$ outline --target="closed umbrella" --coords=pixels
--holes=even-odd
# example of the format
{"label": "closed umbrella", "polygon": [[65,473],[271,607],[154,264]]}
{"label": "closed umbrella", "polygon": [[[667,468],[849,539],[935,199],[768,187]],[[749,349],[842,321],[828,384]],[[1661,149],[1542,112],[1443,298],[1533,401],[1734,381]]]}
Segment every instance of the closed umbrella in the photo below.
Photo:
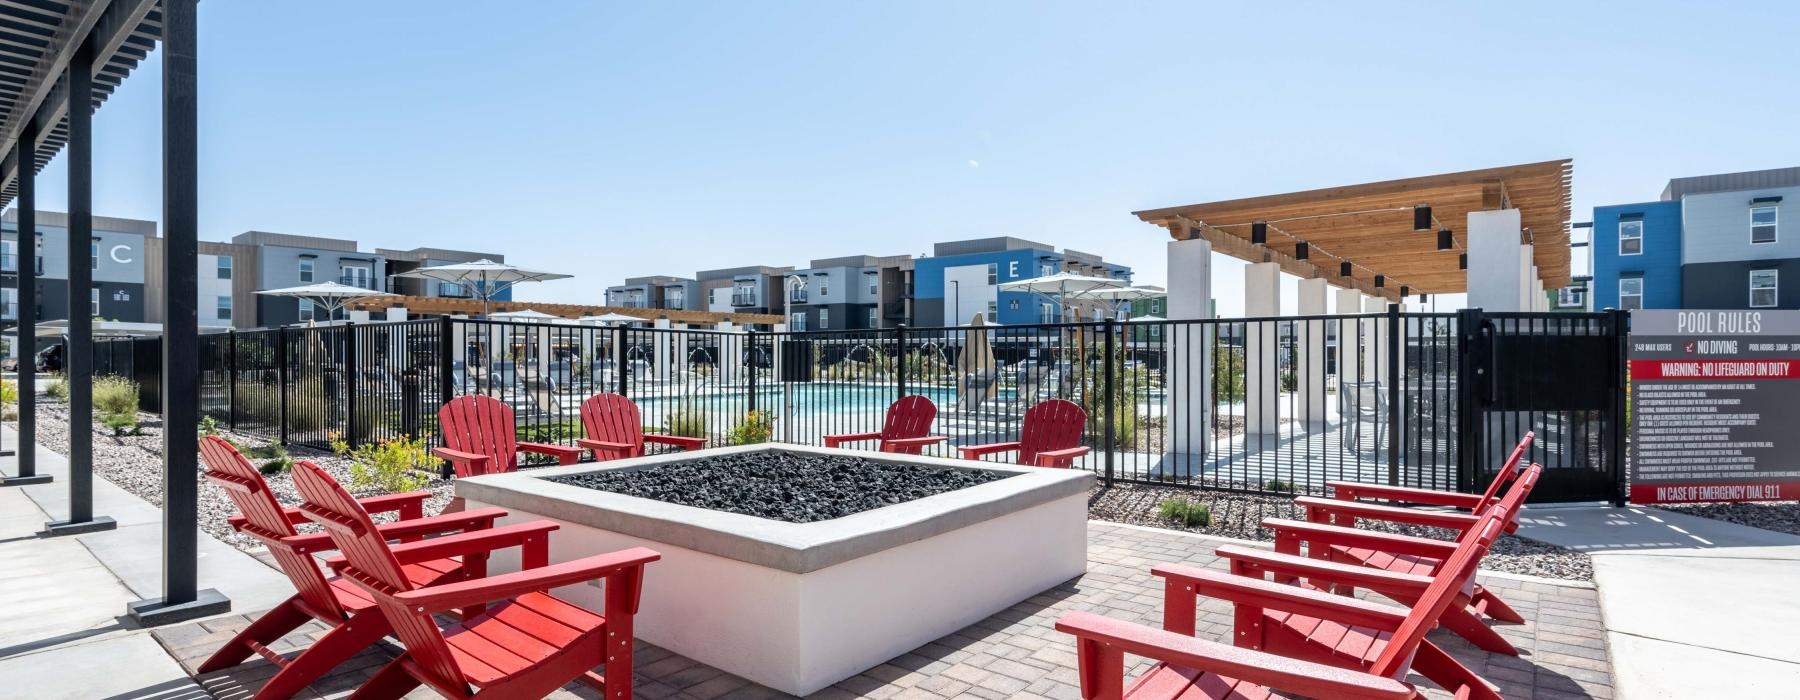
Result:
{"label": "closed umbrella", "polygon": [[959,408],[972,412],[983,400],[994,397],[997,387],[995,365],[995,359],[986,327],[985,314],[976,314],[967,327],[964,347],[958,359],[959,394],[958,399]]}

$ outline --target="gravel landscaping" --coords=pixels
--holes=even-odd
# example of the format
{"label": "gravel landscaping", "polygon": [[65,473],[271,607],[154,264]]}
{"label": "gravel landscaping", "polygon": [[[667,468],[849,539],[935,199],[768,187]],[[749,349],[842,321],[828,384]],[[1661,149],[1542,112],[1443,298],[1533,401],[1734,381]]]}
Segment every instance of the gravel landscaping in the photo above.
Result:
{"label": "gravel landscaping", "polygon": [[778,450],[706,457],[630,470],[611,470],[551,478],[551,481],[672,503],[795,523],[819,522],[1007,478],[1005,473],[975,469],[935,469],[896,465],[857,457],[800,454]]}
{"label": "gravel landscaping", "polygon": [[[1289,498],[1229,493],[1152,485],[1118,484],[1111,487],[1097,486],[1090,492],[1089,515],[1091,519],[1201,533],[1209,535],[1259,541],[1273,541],[1273,532],[1259,527],[1264,518],[1304,519],[1304,514]],[[1482,562],[1481,568],[1556,579],[1592,580],[1592,567],[1588,555],[1519,537],[1508,535],[1501,538]],[[1188,527],[1160,518],[1158,504],[1170,498],[1184,499],[1208,505],[1212,522],[1207,526]],[[1455,532],[1437,528],[1362,521],[1357,527],[1446,540],[1454,539]]]}
{"label": "gravel landscaping", "polygon": [[[159,506],[162,502],[161,418],[153,414],[139,413],[141,435],[116,437],[106,428],[96,425],[92,442],[95,473],[131,493]],[[237,509],[222,490],[202,477],[203,468],[196,463],[194,476],[200,482],[198,523],[203,531],[242,550],[253,550],[262,546],[258,540],[234,531],[226,524],[226,518],[237,514]],[[41,445],[66,456],[68,448],[68,414],[66,405],[40,398],[38,403],[37,438]],[[290,453],[295,460],[307,459],[317,463],[346,485],[350,484],[349,461],[327,452],[291,446]],[[264,475],[277,498],[285,505],[296,505],[301,501],[287,473]],[[425,513],[436,514],[449,502],[453,481],[433,477],[429,487],[434,494],[425,504]],[[269,440],[240,434],[229,434],[231,439],[246,450],[269,445]],[[378,490],[355,494],[359,496],[377,495]],[[16,423],[9,423],[16,431]]]}
{"label": "gravel landscaping", "polygon": [[1731,502],[1684,504],[1661,504],[1654,507],[1688,515],[1713,519],[1789,534],[1800,535],[1800,501],[1772,501],[1768,502]]}

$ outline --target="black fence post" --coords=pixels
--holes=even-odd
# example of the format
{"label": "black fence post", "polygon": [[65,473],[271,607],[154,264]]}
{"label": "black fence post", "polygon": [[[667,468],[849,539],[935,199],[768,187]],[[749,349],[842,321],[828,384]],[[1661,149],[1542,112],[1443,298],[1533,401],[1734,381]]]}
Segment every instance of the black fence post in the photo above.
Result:
{"label": "black fence post", "polygon": [[353,322],[346,322],[342,328],[344,348],[342,355],[342,367],[339,371],[338,388],[343,398],[345,409],[345,425],[344,432],[347,444],[353,447],[360,445],[363,437],[358,431],[356,394],[357,390],[356,372],[357,360],[357,351],[355,339],[355,326]]}
{"label": "black fence post", "polygon": [[897,391],[896,400],[903,399],[907,394],[906,371],[905,361],[906,355],[906,327],[903,322],[895,327],[896,366],[896,387]]}
{"label": "black fence post", "polygon": [[1457,393],[1457,482],[1460,492],[1471,493],[1478,489],[1479,455],[1483,440],[1481,436],[1483,431],[1478,388],[1485,379],[1485,365],[1478,360],[1477,353],[1483,321],[1481,308],[1459,310],[1456,322],[1458,342]]}
{"label": "black fence post", "polygon": [[[455,386],[454,363],[461,349],[456,347],[454,329],[455,321],[448,316],[440,317],[438,342],[439,348],[437,368],[439,399],[437,406],[441,407],[451,401],[459,387]],[[452,467],[449,462],[443,461],[440,465],[440,477],[448,479],[453,475]],[[440,423],[437,427],[437,444],[444,446],[448,446],[444,439],[444,428]]]}
{"label": "black fence post", "polygon": [[237,428],[237,418],[238,414],[237,403],[238,357],[235,329],[227,330],[226,339],[228,346],[227,369],[227,407],[228,425],[234,432]]}
{"label": "black fence post", "polygon": [[279,326],[275,329],[276,341],[276,349],[278,409],[278,443],[284,446],[289,444],[288,410],[290,386],[289,353],[286,328]]}
{"label": "black fence post", "polygon": [[1102,343],[1102,381],[1103,441],[1105,480],[1106,486],[1112,486],[1114,482],[1114,452],[1116,444],[1115,411],[1115,356],[1114,339],[1118,330],[1116,319],[1109,317],[1104,322],[1104,337]]}
{"label": "black fence post", "polygon": [[748,375],[747,412],[753,412],[757,410],[757,370],[755,357],[756,347],[756,331],[752,328],[747,328],[745,335],[745,349],[743,361]]}
{"label": "black fence post", "polygon": [[1613,502],[1614,507],[1625,507],[1629,498],[1629,488],[1626,469],[1627,431],[1632,427],[1627,417],[1629,408],[1626,396],[1630,381],[1629,368],[1629,311],[1612,308],[1609,312],[1612,340],[1616,347],[1617,367],[1613,375],[1614,386],[1613,404],[1609,421],[1612,437],[1609,459],[1615,486]]}
{"label": "black fence post", "polygon": [[1399,388],[1403,380],[1401,359],[1405,343],[1401,333],[1402,328],[1399,304],[1389,304],[1387,318],[1388,333],[1387,356],[1388,446],[1389,485],[1399,485],[1400,463],[1400,445],[1402,424],[1400,403],[1403,395]]}
{"label": "black fence post", "polygon": [[617,392],[622,396],[628,396],[629,384],[628,380],[629,368],[627,364],[628,356],[626,347],[627,337],[627,329],[623,324],[614,327],[614,353],[615,357]]}

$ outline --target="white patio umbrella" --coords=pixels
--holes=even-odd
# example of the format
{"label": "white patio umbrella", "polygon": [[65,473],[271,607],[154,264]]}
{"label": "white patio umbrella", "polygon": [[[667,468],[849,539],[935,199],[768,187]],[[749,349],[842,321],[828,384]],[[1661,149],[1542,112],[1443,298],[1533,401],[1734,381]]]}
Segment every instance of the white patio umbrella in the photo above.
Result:
{"label": "white patio umbrella", "polygon": [[1116,318],[1122,306],[1133,301],[1163,296],[1167,294],[1164,288],[1152,285],[1099,289],[1077,296],[1081,300],[1094,300],[1110,304],[1112,308],[1112,315]]}
{"label": "white patio umbrella", "polygon": [[487,315],[489,318],[500,319],[525,320],[537,321],[562,319],[562,317],[549,314],[532,309],[524,309],[513,311],[498,312]]}
{"label": "white patio umbrella", "polygon": [[483,316],[487,316],[488,305],[493,296],[505,291],[522,282],[535,282],[569,278],[571,275],[532,270],[484,259],[478,261],[419,268],[392,276],[426,279],[465,285],[481,297],[483,304]]}
{"label": "white patio umbrella", "polygon": [[260,295],[276,296],[311,300],[325,309],[329,318],[333,318],[338,310],[350,299],[387,296],[395,296],[394,294],[333,282],[322,282],[314,284],[255,292]]}
{"label": "white patio umbrella", "polygon": [[1066,321],[1066,309],[1068,302],[1083,299],[1087,295],[1100,291],[1126,287],[1127,283],[1117,279],[1079,275],[1066,272],[1060,272],[1052,275],[1018,280],[997,285],[1000,291],[1019,292],[1027,292],[1056,298],[1060,312]]}
{"label": "white patio umbrella", "polygon": [[608,325],[621,323],[642,322],[648,320],[643,318],[614,312],[610,312],[604,314],[584,316],[577,319],[582,322]]}

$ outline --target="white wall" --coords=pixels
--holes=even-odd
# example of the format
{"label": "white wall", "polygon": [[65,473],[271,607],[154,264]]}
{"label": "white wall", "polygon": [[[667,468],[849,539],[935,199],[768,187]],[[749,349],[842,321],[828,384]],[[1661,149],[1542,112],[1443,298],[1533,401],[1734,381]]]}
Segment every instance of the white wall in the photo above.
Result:
{"label": "white wall", "polygon": [[976,314],[986,314],[989,302],[997,302],[997,287],[988,284],[987,265],[983,264],[944,268],[944,284],[943,291],[945,308],[951,312],[946,315],[945,326],[968,324]]}

